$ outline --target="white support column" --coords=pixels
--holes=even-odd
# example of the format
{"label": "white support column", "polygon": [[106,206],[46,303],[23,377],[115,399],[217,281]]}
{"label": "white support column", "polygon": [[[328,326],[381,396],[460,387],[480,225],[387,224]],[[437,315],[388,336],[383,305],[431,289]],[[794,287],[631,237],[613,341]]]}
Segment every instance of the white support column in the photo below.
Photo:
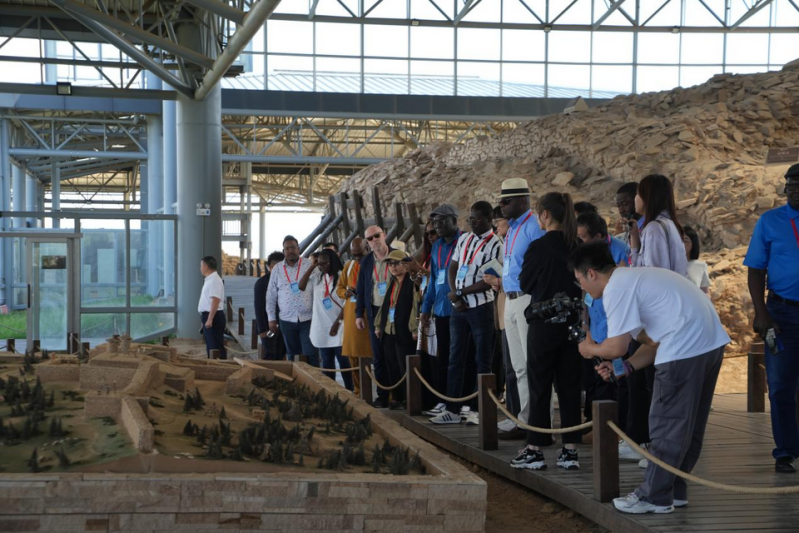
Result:
{"label": "white support column", "polygon": [[[12,187],[13,209],[14,212],[23,212],[25,209],[26,196],[25,177],[25,171],[20,167],[12,164]],[[21,217],[14,217],[13,220],[15,228],[24,228],[26,225],[26,219]]]}
{"label": "white support column", "polygon": [[[163,207],[163,192],[164,188],[163,171],[163,144],[162,119],[160,115],[147,115],[147,143],[148,153],[147,176],[147,211],[151,214],[157,214]],[[162,273],[160,267],[161,260],[164,256],[162,247],[163,233],[161,229],[162,223],[158,221],[146,221],[148,240],[148,271],[147,275],[149,296],[155,297],[160,294],[162,286]]]}
{"label": "white support column", "polygon": [[[54,214],[60,211],[60,197],[61,191],[60,187],[61,177],[60,169],[56,163],[51,163],[51,210]],[[60,228],[60,220],[56,219],[53,219],[53,228]]]}
{"label": "white support column", "polygon": [[[177,181],[178,227],[178,313],[177,336],[182,337],[196,338],[200,319],[197,313],[197,303],[204,282],[198,267],[202,256],[214,256],[221,264],[222,238],[222,167],[221,156],[222,148],[221,125],[221,89],[217,84],[203,101],[191,100],[181,94],[177,94]],[[204,206],[208,204],[211,216],[197,215],[197,204]]]}
{"label": "white support column", "polygon": [[263,204],[263,199],[261,199],[259,209],[259,258],[262,263],[267,259],[268,255],[266,248],[266,238],[265,207]]}
{"label": "white support column", "polygon": [[[173,206],[177,200],[176,117],[176,102],[165,100],[162,105],[163,139],[163,202],[165,214],[173,214],[177,211]],[[174,230],[172,225],[168,224],[165,227],[163,240],[165,253],[164,276],[164,292],[167,299],[174,301],[175,293],[175,247]]]}
{"label": "white support column", "polygon": [[246,181],[246,229],[246,272],[248,276],[253,276],[252,255],[252,171],[252,163],[243,163],[242,169],[244,170]]}
{"label": "white support column", "polygon": [[[10,136],[8,120],[0,117],[0,208],[9,212],[10,200],[11,166],[9,150],[10,146]],[[11,239],[0,239],[0,288],[0,305],[11,305],[11,286],[12,268],[6,268],[6,259],[11,257]],[[10,228],[9,220],[3,217],[0,221],[0,228],[6,230]]]}
{"label": "white support column", "polygon": [[[25,210],[30,212],[37,211],[37,197],[39,180],[30,173],[26,173],[26,189]],[[34,217],[27,217],[27,227],[34,228],[37,226],[37,219]]]}

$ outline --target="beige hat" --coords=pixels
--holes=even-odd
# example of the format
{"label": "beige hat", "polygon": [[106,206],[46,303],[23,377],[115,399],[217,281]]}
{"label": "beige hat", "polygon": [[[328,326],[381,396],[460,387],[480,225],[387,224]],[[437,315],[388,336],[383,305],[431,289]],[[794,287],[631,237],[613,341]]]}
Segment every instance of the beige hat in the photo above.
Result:
{"label": "beige hat", "polygon": [[529,184],[525,178],[511,178],[503,181],[502,184],[500,198],[505,198],[523,196],[530,196],[531,192]]}
{"label": "beige hat", "polygon": [[401,261],[407,257],[409,257],[407,253],[399,249],[395,249],[390,252],[386,258],[386,260],[391,261]]}

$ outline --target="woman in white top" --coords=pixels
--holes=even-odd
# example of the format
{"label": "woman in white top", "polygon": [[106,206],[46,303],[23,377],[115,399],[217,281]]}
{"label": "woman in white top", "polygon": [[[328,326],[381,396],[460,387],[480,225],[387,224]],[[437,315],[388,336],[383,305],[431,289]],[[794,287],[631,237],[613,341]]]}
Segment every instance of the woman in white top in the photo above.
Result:
{"label": "woman in white top", "polygon": [[701,249],[698,234],[693,228],[685,225],[683,239],[688,262],[687,269],[687,277],[693,282],[705,293],[709,295],[709,291],[710,283],[707,264],[699,259]]}
{"label": "woman in white top", "polygon": [[630,225],[630,240],[632,255],[632,266],[658,267],[668,269],[684,276],[687,276],[687,262],[683,240],[683,232],[676,215],[676,208],[672,183],[667,177],[660,175],[649,175],[640,181],[635,199],[635,211],[642,215],[645,221],[639,233],[637,224]]}
{"label": "woman in white top", "polygon": [[[331,336],[331,328],[338,319],[344,304],[336,293],[337,282],[343,267],[340,259],[336,253],[328,249],[322,249],[314,260],[314,268],[309,269],[299,281],[299,287],[301,291],[311,290],[313,303],[310,333],[310,339],[313,345],[319,349],[322,364],[322,368],[335,369],[337,359],[340,368],[349,368],[348,358],[342,356],[343,328],[338,328],[336,335]],[[353,391],[352,375],[348,372],[341,372],[342,380],[348,390]],[[336,380],[335,372],[324,372],[329,378]]]}

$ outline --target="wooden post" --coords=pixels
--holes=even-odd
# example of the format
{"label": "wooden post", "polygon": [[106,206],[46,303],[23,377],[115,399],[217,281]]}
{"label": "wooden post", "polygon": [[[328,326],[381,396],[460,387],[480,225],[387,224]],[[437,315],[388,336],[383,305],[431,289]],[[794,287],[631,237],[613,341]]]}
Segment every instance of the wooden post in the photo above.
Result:
{"label": "wooden post", "polygon": [[295,355],[294,358],[294,362],[297,363],[307,363],[307,356],[305,355]]}
{"label": "wooden post", "polygon": [[753,343],[748,354],[747,406],[747,412],[752,413],[761,413],[765,412],[766,379],[766,374],[764,369],[765,361],[765,347],[764,343]]}
{"label": "wooden post", "polygon": [[84,342],[82,343],[81,344],[81,350],[80,355],[83,357],[88,357],[90,350],[90,343],[88,342]]}
{"label": "wooden post", "polygon": [[238,335],[244,335],[245,331],[245,309],[241,306],[238,310]]}
{"label": "wooden post", "polygon": [[72,348],[73,342],[72,338],[73,334],[71,332],[67,332],[66,337],[66,352],[71,354],[72,352],[73,354]]}
{"label": "wooden post", "polygon": [[493,374],[478,374],[478,408],[480,420],[479,426],[479,441],[480,449],[489,451],[498,449],[497,407],[491,398],[488,393],[490,390],[496,392],[496,376]]}
{"label": "wooden post", "polygon": [[32,349],[32,353],[39,352],[41,347],[40,340],[33,340]]}
{"label": "wooden post", "polygon": [[359,366],[360,384],[361,398],[367,403],[371,405],[373,401],[372,388],[372,380],[366,370],[372,363],[372,358],[364,357],[359,357]]}
{"label": "wooden post", "polygon": [[365,227],[362,212],[361,210],[363,205],[362,197],[360,195],[357,191],[353,191],[352,196],[354,208],[356,225],[356,229],[359,236],[363,236],[365,232]]}
{"label": "wooden post", "polygon": [[167,336],[162,336],[161,339],[161,346],[165,346],[168,347],[169,345],[169,337]]}
{"label": "wooden post", "polygon": [[424,241],[424,226],[419,217],[417,208],[415,203],[408,204],[409,217],[411,221],[411,226],[413,230],[414,241],[416,249],[421,249]]}
{"label": "wooden post", "polygon": [[212,349],[211,351],[210,349],[210,358],[215,360],[220,359],[221,359],[221,350],[216,349]]}
{"label": "wooden post", "polygon": [[251,350],[257,349],[258,345],[259,334],[257,324],[257,320],[253,319],[251,322]]}
{"label": "wooden post", "polygon": [[69,352],[72,353],[78,353],[80,350],[80,339],[78,333],[73,333],[71,336],[71,343],[69,348]]}
{"label": "wooden post", "polygon": [[372,196],[373,206],[375,225],[386,230],[383,226],[383,222],[382,209],[380,203],[380,196],[377,187],[372,187]]}
{"label": "wooden post", "polygon": [[408,416],[420,416],[422,412],[422,383],[414,370],[417,369],[421,371],[421,357],[418,355],[410,355],[406,357],[407,380],[406,381],[406,410]]}
{"label": "wooden post", "polygon": [[593,402],[592,406],[593,412],[593,450],[594,500],[605,503],[619,496],[620,492],[619,471],[618,436],[607,424],[608,420],[618,424],[618,405],[616,401],[603,400]]}
{"label": "wooden post", "polygon": [[6,348],[8,352],[12,353],[16,353],[16,350],[15,339],[7,339],[7,346]]}
{"label": "wooden post", "polygon": [[226,317],[228,324],[232,323],[233,321],[233,308],[232,297],[228,296],[227,298],[226,296]]}

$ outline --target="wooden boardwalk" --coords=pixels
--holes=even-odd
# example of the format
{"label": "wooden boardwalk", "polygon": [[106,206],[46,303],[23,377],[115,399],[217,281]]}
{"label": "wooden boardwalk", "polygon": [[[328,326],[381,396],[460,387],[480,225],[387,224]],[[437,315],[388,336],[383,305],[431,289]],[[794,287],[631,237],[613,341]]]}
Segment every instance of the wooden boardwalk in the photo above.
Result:
{"label": "wooden boardwalk", "polygon": [[[555,445],[545,451],[549,470],[537,472],[509,468],[509,461],[523,445],[523,441],[500,441],[499,451],[485,452],[478,449],[477,426],[435,426],[422,417],[402,416],[403,425],[423,438],[463,458],[558,501],[614,532],[718,532],[743,531],[799,532],[799,498],[795,495],[776,496],[735,494],[689,484],[689,506],[665,515],[628,515],[617,512],[610,504],[601,504],[593,499],[593,463],[590,445],[579,445],[581,470],[577,472],[561,470],[555,466]],[[694,474],[709,480],[751,487],[789,486],[799,484],[799,476],[775,473],[771,452],[773,445],[769,413],[746,413],[746,396],[742,394],[716,395],[701,458]],[[632,491],[642,481],[644,470],[639,468],[636,462],[621,461],[620,482],[622,495]]]}

